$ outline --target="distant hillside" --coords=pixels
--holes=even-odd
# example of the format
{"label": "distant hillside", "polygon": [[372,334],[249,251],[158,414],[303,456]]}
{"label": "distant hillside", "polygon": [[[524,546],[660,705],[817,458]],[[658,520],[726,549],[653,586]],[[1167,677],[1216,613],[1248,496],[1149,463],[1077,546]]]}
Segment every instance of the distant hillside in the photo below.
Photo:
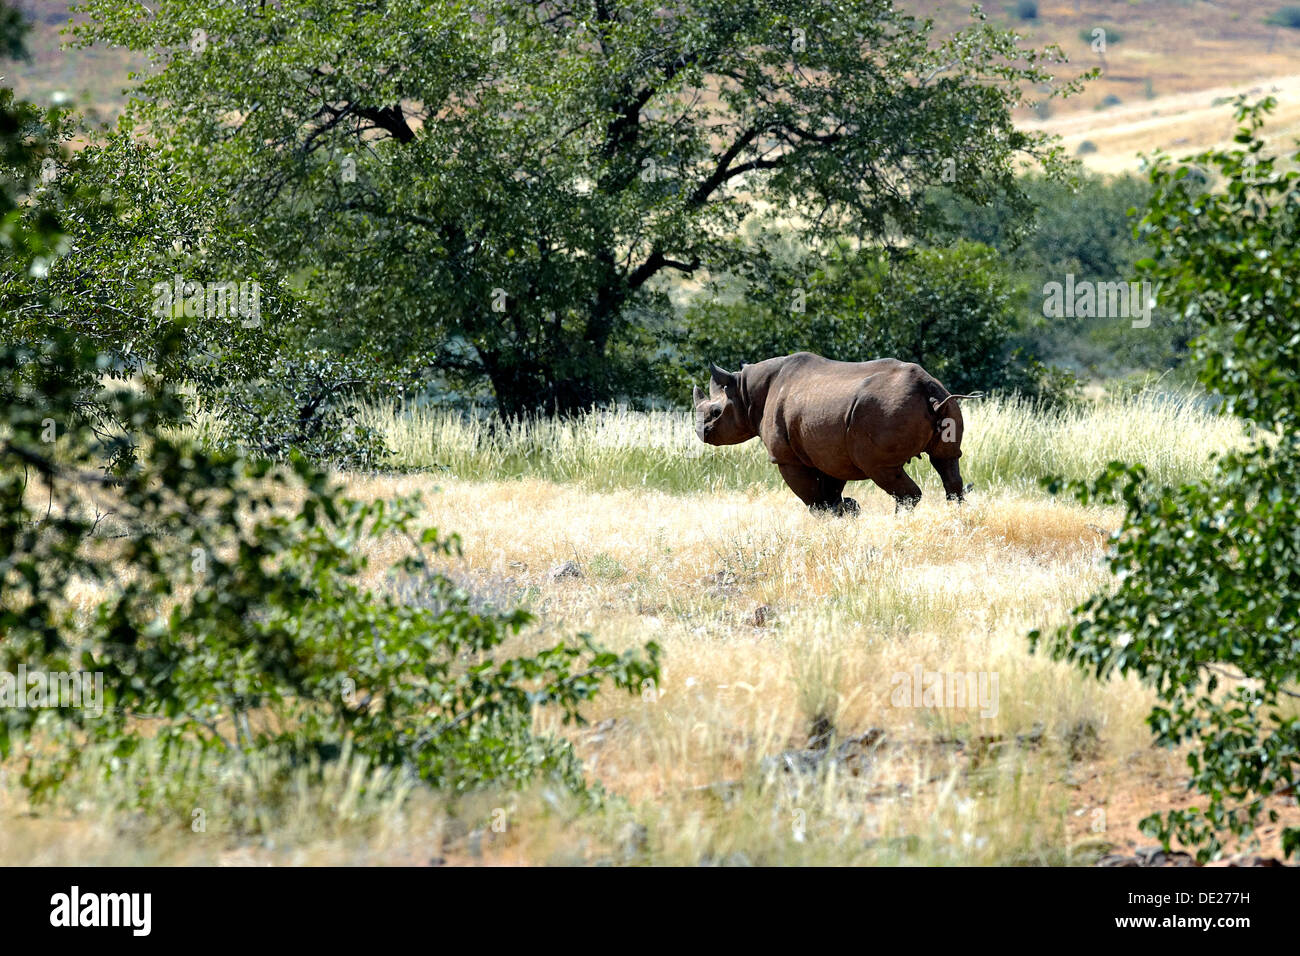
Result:
{"label": "distant hillside", "polygon": [[[1037,2],[1011,0],[984,5],[991,22],[1015,28],[1031,47],[1059,43],[1071,60],[1063,75],[1071,76],[1096,65],[1104,71],[1080,96],[1051,104],[1044,114],[1023,113],[1022,125],[1062,135],[1068,149],[1096,171],[1111,172],[1137,167],[1137,153],[1159,147],[1180,155],[1230,140],[1235,126],[1223,99],[1241,91],[1257,96],[1272,92],[1280,106],[1267,133],[1288,142],[1300,135],[1300,31],[1265,22],[1288,5],[1270,0],[1041,0]],[[932,19],[941,29],[954,29],[969,21],[968,5],[957,0],[906,0],[900,6]],[[1104,52],[1094,52],[1093,40],[1105,38]],[[1300,2],[1293,7],[1300,19]]]}
{"label": "distant hillside", "polygon": [[1148,153],[1159,147],[1177,158],[1207,147],[1230,143],[1236,127],[1228,101],[1236,93],[1247,93],[1253,100],[1270,93],[1278,99],[1278,108],[1265,130],[1265,139],[1282,151],[1294,152],[1293,142],[1300,138],[1300,73],[1179,94],[1114,107],[1103,111],[1062,112],[1045,121],[1022,121],[1023,127],[1043,130],[1061,136],[1068,151],[1080,158],[1089,169],[1109,174],[1138,168],[1138,152]]}
{"label": "distant hillside", "polygon": [[146,66],[145,59],[117,49],[63,50],[60,32],[68,23],[70,3],[65,0],[10,0],[11,4],[21,10],[31,24],[26,42],[31,62],[1,63],[0,70],[6,85],[12,85],[19,95],[39,102],[48,103],[58,94],[70,95],[92,120],[111,120],[121,109],[125,100],[121,90],[129,84],[128,73]]}
{"label": "distant hillside", "polygon": [[[1071,58],[1062,75],[1073,76],[1092,66],[1103,66],[1104,74],[1079,97],[1054,104],[1038,115],[1025,110],[1023,124],[1062,134],[1073,153],[1087,141],[1082,159],[1092,167],[1107,172],[1134,166],[1136,152],[1160,146],[1179,153],[1224,140],[1233,128],[1226,108],[1213,102],[1235,91],[1274,91],[1281,103],[1273,134],[1300,135],[1300,31],[1265,22],[1288,4],[1254,0],[1001,0],[985,5],[985,12],[996,25],[1014,27],[1031,47],[1057,42]],[[121,107],[129,70],[145,63],[118,50],[61,51],[59,31],[67,22],[69,4],[64,0],[16,0],[34,24],[28,43],[34,62],[3,65],[19,94],[47,102],[58,91],[74,96],[95,118],[110,119]],[[899,0],[898,7],[934,20],[942,33],[970,23],[966,0]],[[1094,52],[1092,45],[1098,29],[1105,31],[1105,52]]]}
{"label": "distant hillside", "polygon": [[[1257,83],[1260,79],[1300,72],[1300,30],[1266,24],[1266,18],[1288,4],[1266,0],[1045,0],[1020,2],[1008,0],[983,5],[992,23],[1013,28],[1032,46],[1058,43],[1070,57],[1069,75],[1099,65],[1105,73],[1079,97],[1055,108],[1058,112],[1096,108],[1113,96],[1124,103],[1217,87]],[[969,21],[969,4],[956,0],[904,0],[899,7],[933,19],[939,28],[954,29]],[[1092,48],[1096,28],[1105,31],[1105,52],[1097,54]],[[1021,6],[1037,10],[1037,16],[1028,20],[1015,13]]]}

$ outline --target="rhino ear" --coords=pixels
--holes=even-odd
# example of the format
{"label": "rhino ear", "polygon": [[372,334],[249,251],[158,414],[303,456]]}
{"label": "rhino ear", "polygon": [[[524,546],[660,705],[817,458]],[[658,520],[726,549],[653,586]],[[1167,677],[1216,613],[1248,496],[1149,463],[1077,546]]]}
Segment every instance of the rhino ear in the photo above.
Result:
{"label": "rhino ear", "polygon": [[735,386],[735,375],[722,369],[715,364],[710,363],[710,370],[711,374],[710,383],[710,393],[715,396],[721,394],[726,388]]}
{"label": "rhino ear", "polygon": [[697,386],[693,386],[693,391],[692,396],[694,405],[698,406],[705,401],[707,397],[706,393]]}

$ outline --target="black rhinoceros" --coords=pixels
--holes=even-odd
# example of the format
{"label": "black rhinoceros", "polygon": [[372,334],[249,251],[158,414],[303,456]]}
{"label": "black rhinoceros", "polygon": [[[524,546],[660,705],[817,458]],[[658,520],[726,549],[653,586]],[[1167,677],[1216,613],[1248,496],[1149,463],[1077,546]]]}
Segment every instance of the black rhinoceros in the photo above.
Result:
{"label": "black rhinoceros", "polygon": [[903,470],[906,463],[926,452],[950,499],[961,501],[965,493],[959,468],[963,422],[957,399],[975,396],[955,396],[918,365],[888,358],[864,362],[836,362],[806,351],[743,366],[736,374],[712,365],[709,395],[697,387],[693,390],[698,438],[711,445],[737,444],[759,436],[788,486],[812,509],[855,514],[858,503],[841,495],[846,481],[870,479],[895,498],[896,510],[916,505],[922,490]]}

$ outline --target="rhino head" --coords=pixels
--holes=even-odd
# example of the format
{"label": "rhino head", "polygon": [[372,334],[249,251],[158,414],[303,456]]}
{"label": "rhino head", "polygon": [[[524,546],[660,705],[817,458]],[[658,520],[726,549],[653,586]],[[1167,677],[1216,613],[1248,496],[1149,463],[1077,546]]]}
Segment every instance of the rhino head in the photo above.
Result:
{"label": "rhino head", "polygon": [[697,435],[703,442],[713,445],[727,445],[740,443],[753,438],[757,434],[749,420],[741,399],[737,375],[712,364],[708,395],[697,386],[693,388],[693,399],[695,410]]}

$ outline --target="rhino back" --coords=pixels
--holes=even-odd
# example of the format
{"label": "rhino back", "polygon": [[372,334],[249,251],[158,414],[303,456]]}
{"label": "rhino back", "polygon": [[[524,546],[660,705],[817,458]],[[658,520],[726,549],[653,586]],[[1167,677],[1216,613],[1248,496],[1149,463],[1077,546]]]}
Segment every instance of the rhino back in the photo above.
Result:
{"label": "rhino back", "polygon": [[771,383],[760,433],[773,462],[809,465],[838,478],[854,481],[902,464],[919,454],[934,434],[926,396],[938,384],[918,366],[893,359],[854,363],[832,361],[809,353],[798,353],[788,359]]}

